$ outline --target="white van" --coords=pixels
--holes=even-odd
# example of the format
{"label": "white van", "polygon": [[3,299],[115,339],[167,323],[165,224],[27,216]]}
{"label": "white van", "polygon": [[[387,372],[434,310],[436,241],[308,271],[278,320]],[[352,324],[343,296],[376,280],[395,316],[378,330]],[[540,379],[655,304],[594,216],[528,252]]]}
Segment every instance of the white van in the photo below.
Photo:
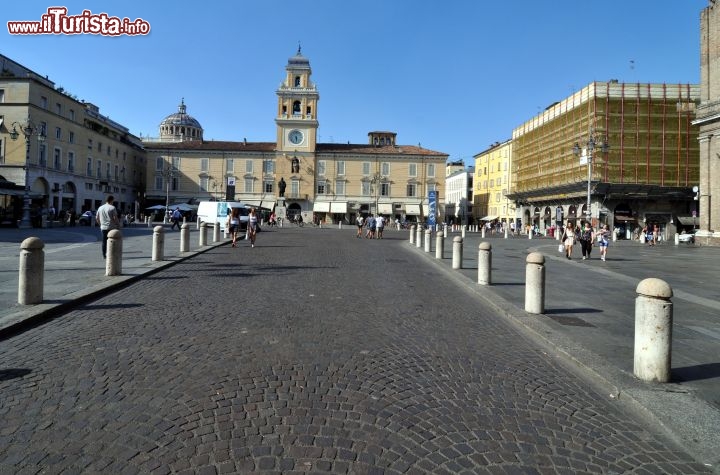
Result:
{"label": "white van", "polygon": [[216,201],[201,201],[198,208],[197,216],[201,223],[206,223],[214,225],[214,223],[219,222],[222,228],[226,228],[227,222],[232,208],[236,208],[240,209],[240,229],[243,233],[247,227],[249,211],[249,207],[245,204],[240,202]]}

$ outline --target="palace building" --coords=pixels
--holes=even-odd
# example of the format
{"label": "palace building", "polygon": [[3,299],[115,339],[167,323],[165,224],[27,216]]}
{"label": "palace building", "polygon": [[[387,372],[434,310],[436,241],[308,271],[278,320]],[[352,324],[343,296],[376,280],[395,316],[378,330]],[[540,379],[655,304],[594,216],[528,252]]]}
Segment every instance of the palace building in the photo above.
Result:
{"label": "palace building", "polygon": [[[323,223],[353,222],[357,214],[382,214],[393,219],[426,220],[431,209],[444,210],[440,202],[444,192],[446,154],[412,145],[398,145],[396,133],[388,131],[369,131],[367,143],[357,144],[318,143],[319,116],[318,112],[319,92],[311,77],[310,61],[299,50],[288,61],[281,86],[276,90],[277,106],[275,116],[276,142],[232,141],[206,141],[199,122],[187,113],[187,107],[182,100],[178,111],[161,122],[159,139],[144,139],[144,145],[148,155],[146,204],[159,204],[208,200],[233,200],[267,208],[275,207],[289,214],[302,214],[305,220],[314,219]],[[430,196],[438,197],[437,202],[431,203]]]}

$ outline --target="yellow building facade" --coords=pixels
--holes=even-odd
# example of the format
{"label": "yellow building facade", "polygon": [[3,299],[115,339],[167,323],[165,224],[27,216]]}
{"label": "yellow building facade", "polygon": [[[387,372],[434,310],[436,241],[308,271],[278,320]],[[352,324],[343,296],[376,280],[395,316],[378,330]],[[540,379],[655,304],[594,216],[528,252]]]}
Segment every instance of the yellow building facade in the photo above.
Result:
{"label": "yellow building facade", "polygon": [[501,143],[496,143],[486,150],[474,155],[475,165],[475,172],[473,196],[473,213],[476,221],[499,222],[508,225],[515,217],[515,203],[507,197],[509,191],[512,184],[511,177],[512,141],[508,140]]}

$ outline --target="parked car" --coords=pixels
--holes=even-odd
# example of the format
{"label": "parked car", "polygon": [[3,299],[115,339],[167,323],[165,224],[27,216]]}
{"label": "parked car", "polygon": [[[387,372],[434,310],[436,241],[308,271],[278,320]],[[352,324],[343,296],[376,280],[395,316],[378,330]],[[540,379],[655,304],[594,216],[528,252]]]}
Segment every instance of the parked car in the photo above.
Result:
{"label": "parked car", "polygon": [[93,211],[85,211],[85,212],[81,214],[78,218],[78,224],[81,225],[86,225],[90,226],[94,222],[95,216],[95,212]]}
{"label": "parked car", "polygon": [[695,234],[697,230],[695,229],[691,229],[693,230],[687,231],[683,230],[679,235],[679,242],[684,243],[693,244],[695,241]]}

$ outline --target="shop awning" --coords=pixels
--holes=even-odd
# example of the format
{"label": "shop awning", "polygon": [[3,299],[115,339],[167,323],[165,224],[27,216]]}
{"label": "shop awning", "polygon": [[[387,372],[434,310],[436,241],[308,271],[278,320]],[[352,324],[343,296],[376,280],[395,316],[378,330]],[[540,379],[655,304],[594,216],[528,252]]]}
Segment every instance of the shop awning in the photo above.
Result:
{"label": "shop awning", "polygon": [[330,202],[315,202],[313,206],[313,212],[329,212],[330,210]]}
{"label": "shop awning", "polygon": [[420,205],[418,204],[406,204],[405,207],[405,211],[406,215],[419,215],[421,214],[420,209]]}
{"label": "shop awning", "polygon": [[482,218],[481,217],[481,221],[492,221],[498,218],[496,217],[498,216],[493,216],[489,215]]}
{"label": "shop awning", "polygon": [[[261,202],[261,200],[243,200],[242,203],[250,206],[259,207]],[[269,202],[266,202],[266,207],[268,203],[269,205]]]}
{"label": "shop awning", "polygon": [[332,213],[343,214],[347,213],[347,202],[332,202],[330,205],[330,210]]}
{"label": "shop awning", "polygon": [[393,213],[392,204],[390,203],[379,203],[378,206],[378,213],[381,214],[391,214]]}
{"label": "shop awning", "polygon": [[636,218],[632,216],[620,215],[615,214],[617,215],[614,216],[615,221],[620,222],[635,222]]}

